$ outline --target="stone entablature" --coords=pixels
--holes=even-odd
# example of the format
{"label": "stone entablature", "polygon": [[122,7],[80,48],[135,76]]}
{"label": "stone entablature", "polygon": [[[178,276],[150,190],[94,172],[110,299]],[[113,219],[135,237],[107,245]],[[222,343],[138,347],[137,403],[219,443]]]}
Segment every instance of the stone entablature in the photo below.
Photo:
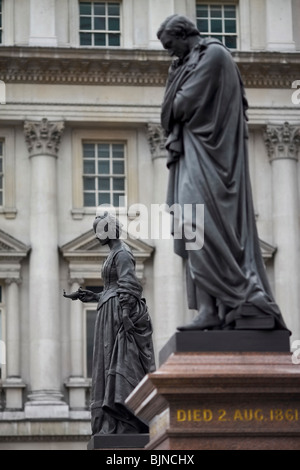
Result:
{"label": "stone entablature", "polygon": [[[20,47],[2,47],[0,62],[0,79],[7,83],[33,83],[127,86],[165,86],[170,59],[168,55],[163,51],[134,49],[136,50],[122,49],[115,50],[109,49],[83,49]],[[298,78],[299,72],[300,52],[249,52],[237,51],[232,54],[240,70],[245,86],[249,88],[291,88],[292,81]]]}

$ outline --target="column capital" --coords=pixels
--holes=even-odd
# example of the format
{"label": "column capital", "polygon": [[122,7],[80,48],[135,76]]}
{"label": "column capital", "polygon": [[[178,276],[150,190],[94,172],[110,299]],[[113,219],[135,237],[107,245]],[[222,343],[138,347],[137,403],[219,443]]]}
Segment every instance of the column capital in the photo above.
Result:
{"label": "column capital", "polygon": [[9,285],[13,284],[17,284],[18,286],[21,285],[22,281],[22,279],[20,278],[6,278],[5,281],[5,285],[9,286]]}
{"label": "column capital", "polygon": [[166,158],[167,154],[165,147],[166,139],[163,128],[160,124],[156,123],[148,123],[147,128],[147,136],[151,154],[153,160],[157,158]]}
{"label": "column capital", "polygon": [[80,277],[71,277],[73,278],[69,278],[68,283],[71,287],[74,284],[78,284],[80,286],[84,284],[84,278]]}
{"label": "column capital", "polygon": [[44,118],[40,121],[25,121],[24,125],[24,129],[25,139],[28,149],[30,157],[41,155],[45,155],[55,157],[57,157],[62,134],[64,129],[64,121],[50,121],[46,118]]}
{"label": "column capital", "polygon": [[283,125],[267,124],[264,134],[264,139],[270,161],[271,162],[278,159],[292,159],[298,161],[299,155],[298,156],[300,145],[300,127],[298,126],[290,125],[287,121]]}

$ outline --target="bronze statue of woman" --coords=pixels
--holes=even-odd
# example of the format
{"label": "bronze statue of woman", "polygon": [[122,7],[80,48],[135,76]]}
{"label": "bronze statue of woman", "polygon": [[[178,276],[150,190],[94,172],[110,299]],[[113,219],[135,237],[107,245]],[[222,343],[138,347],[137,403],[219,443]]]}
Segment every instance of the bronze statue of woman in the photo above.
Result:
{"label": "bronze statue of woman", "polygon": [[152,339],[152,326],[146,303],[142,296],[142,287],[136,276],[135,269],[135,260],[129,247],[120,238],[121,226],[118,219],[105,212],[104,216],[96,217],[93,226],[96,237],[102,245],[109,245],[110,252],[102,267],[103,291],[99,294],[80,288],[78,291],[69,295],[64,292],[65,297],[84,302],[97,302],[97,317],[95,325],[92,381],[91,404],[92,434],[101,434],[148,433],[148,426],[134,415],[125,405],[125,400],[147,373],[155,370],[155,366]]}

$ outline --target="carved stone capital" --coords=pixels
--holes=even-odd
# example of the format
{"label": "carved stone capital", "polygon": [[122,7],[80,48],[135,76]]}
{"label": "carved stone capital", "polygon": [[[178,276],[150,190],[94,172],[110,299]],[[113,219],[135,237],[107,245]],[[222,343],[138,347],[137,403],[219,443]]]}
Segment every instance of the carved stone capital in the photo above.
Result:
{"label": "carved stone capital", "polygon": [[68,283],[71,287],[75,284],[79,286],[82,286],[84,283],[85,282],[83,277],[71,277],[70,279],[69,277]]}
{"label": "carved stone capital", "polygon": [[148,131],[147,138],[148,136],[148,141],[150,148],[152,159],[160,158],[164,158],[167,156],[167,152],[165,148],[166,138],[164,132],[164,131],[161,125],[156,123],[148,123],[147,129]]}
{"label": "carved stone capital", "polygon": [[298,156],[300,144],[300,127],[291,125],[287,121],[282,125],[274,125],[268,124],[264,133],[264,138],[269,157],[271,162],[278,159],[292,159],[298,161]]}
{"label": "carved stone capital", "polygon": [[59,149],[62,133],[64,129],[64,121],[54,122],[44,118],[40,121],[26,121],[24,124],[24,130],[25,138],[27,145],[30,157],[41,155],[46,155],[54,157],[57,157]]}
{"label": "carved stone capital", "polygon": [[22,281],[22,279],[20,278],[6,278],[5,280],[5,284],[8,286],[13,285],[11,284],[21,285]]}

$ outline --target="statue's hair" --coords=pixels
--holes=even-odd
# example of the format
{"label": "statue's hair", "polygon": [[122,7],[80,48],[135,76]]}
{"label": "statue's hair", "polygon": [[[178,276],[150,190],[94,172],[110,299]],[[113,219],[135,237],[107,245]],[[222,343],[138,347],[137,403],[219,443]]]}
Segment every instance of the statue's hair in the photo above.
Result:
{"label": "statue's hair", "polygon": [[99,222],[101,222],[102,228],[107,227],[107,231],[109,235],[109,238],[119,238],[121,234],[122,230],[122,225],[118,219],[112,214],[106,211],[102,215],[98,215],[94,220],[93,225],[93,229],[95,233]]}
{"label": "statue's hair", "polygon": [[159,40],[164,31],[173,36],[185,37],[190,36],[194,36],[201,35],[195,24],[188,18],[180,15],[175,14],[166,18],[157,31],[157,36]]}

